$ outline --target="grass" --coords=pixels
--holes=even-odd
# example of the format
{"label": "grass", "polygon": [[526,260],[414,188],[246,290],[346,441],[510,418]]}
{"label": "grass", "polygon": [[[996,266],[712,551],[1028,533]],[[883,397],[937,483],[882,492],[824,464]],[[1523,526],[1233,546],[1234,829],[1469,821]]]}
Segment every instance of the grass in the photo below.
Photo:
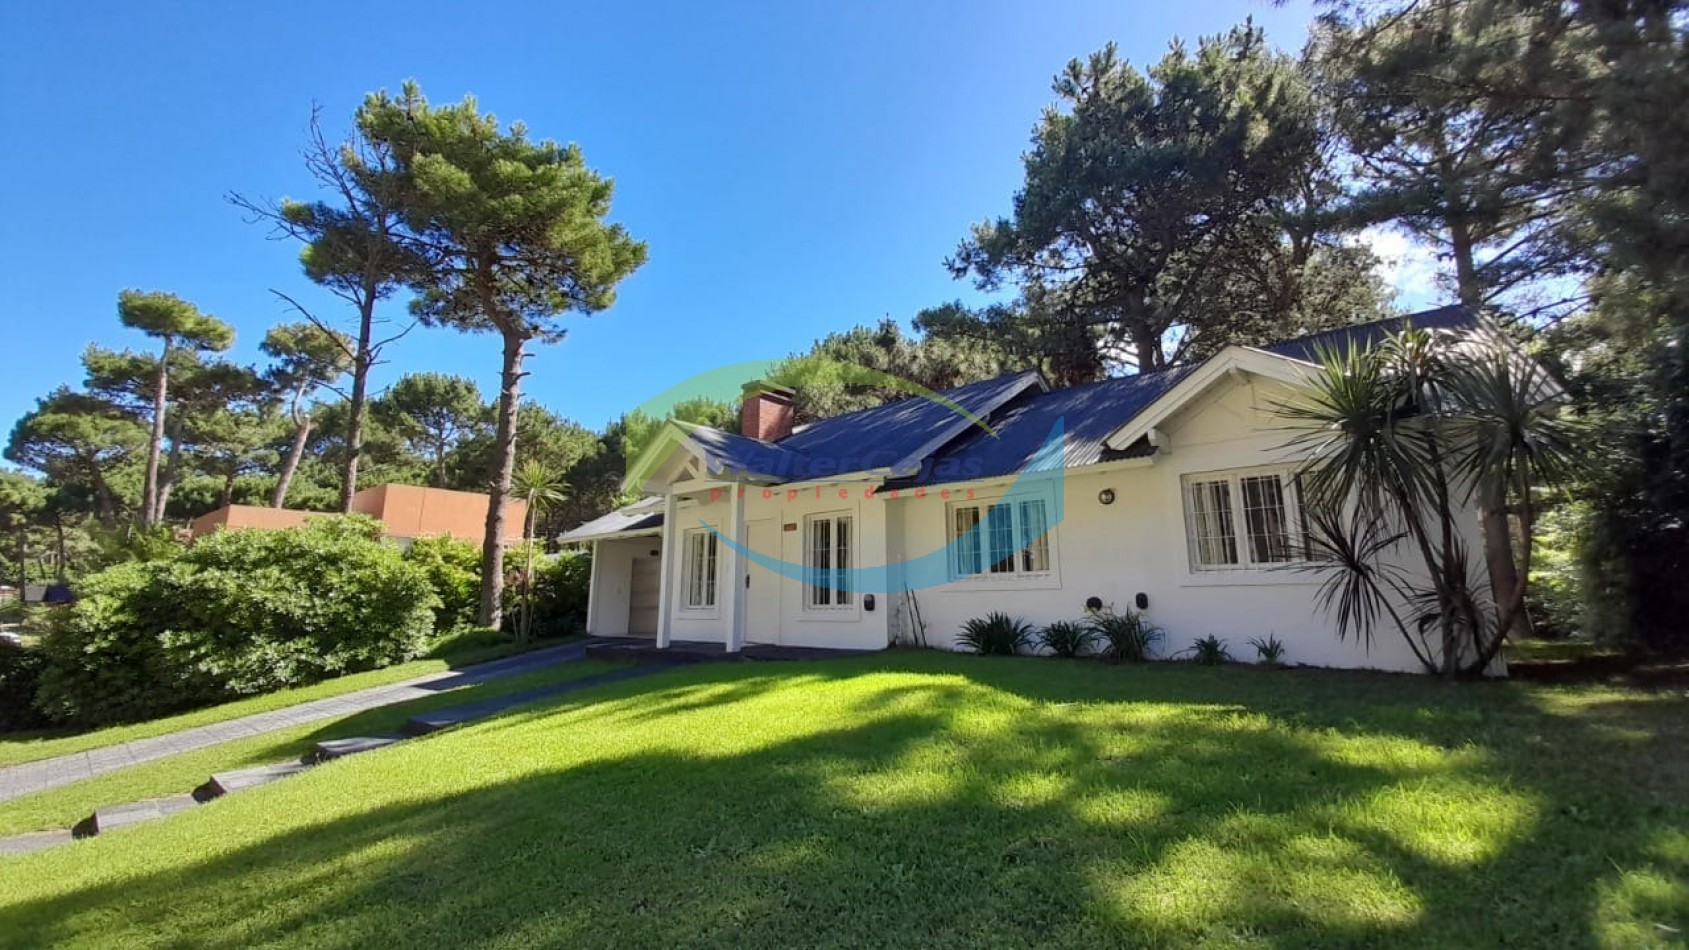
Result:
{"label": "grass", "polygon": [[450,733],[340,762],[155,823],[0,863],[0,942],[21,946],[529,946],[898,944],[903,945],[1186,945],[1655,946],[1682,944],[1689,917],[1689,696],[1591,687],[1438,683],[1416,678],[1166,664],[1132,666],[901,652],[839,662],[705,665],[583,691]]}
{"label": "grass", "polygon": [[71,733],[65,731],[0,733],[0,767],[77,753],[334,696],[513,655],[531,649],[556,645],[567,640],[558,640],[521,644],[511,640],[496,643],[476,638],[461,648],[436,651],[437,655],[376,670],[347,675],[306,686],[260,695],[154,720]]}
{"label": "grass", "polygon": [[445,691],[431,696],[281,730],[162,758],[0,803],[0,836],[34,831],[67,829],[98,807],[192,791],[214,772],[297,759],[316,743],[329,739],[397,732],[408,718],[417,714],[607,672],[617,665],[597,660],[581,660]]}

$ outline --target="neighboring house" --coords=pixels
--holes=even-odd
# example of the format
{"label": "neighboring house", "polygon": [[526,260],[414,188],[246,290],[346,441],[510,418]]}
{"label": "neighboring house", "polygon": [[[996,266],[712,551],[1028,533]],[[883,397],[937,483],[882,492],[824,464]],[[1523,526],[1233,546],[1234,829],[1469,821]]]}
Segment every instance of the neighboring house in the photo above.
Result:
{"label": "neighboring house", "polygon": [[[651,497],[566,533],[563,541],[590,543],[594,551],[587,627],[593,634],[651,636],[663,647],[676,640],[724,642],[731,651],[747,642],[866,649],[915,640],[950,648],[963,621],[999,610],[1038,624],[1083,617],[1089,604],[1140,610],[1167,633],[1159,653],[1177,653],[1209,633],[1227,640],[1238,658],[1249,658],[1248,638],[1275,635],[1287,645],[1287,662],[1416,671],[1422,667],[1399,638],[1381,635],[1370,647],[1341,637],[1317,600],[1320,576],[1298,569],[1301,526],[1291,433],[1275,412],[1312,370],[1317,348],[1374,343],[1409,319],[1418,327],[1471,329],[1477,322],[1462,308],[1447,308],[1259,348],[1230,346],[1203,363],[1054,390],[1032,371],[968,385],[941,394],[994,431],[931,399],[910,398],[793,429],[790,391],[747,386],[740,435],[670,422],[633,468],[627,487]],[[1477,551],[1476,515],[1466,526]],[[839,568],[880,569],[871,577]]]}
{"label": "neighboring house", "polygon": [[[486,494],[398,484],[388,484],[360,490],[352,498],[352,512],[370,516],[383,523],[387,536],[405,545],[418,537],[447,535],[479,543],[484,536],[489,501]],[[225,528],[279,529],[299,526],[309,519],[337,516],[333,514],[243,505],[228,505],[195,519],[190,530],[195,538]],[[526,518],[526,503],[517,499],[505,503],[505,542],[513,543],[521,541]]]}

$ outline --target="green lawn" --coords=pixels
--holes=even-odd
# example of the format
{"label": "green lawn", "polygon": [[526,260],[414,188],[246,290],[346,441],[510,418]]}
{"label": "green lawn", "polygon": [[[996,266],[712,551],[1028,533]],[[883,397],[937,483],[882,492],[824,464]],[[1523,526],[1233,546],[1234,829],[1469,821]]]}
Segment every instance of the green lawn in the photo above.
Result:
{"label": "green lawn", "polygon": [[1417,678],[1166,665],[1132,667],[905,652],[847,661],[699,666],[585,691],[462,730],[343,761],[152,824],[0,863],[0,941],[22,946],[580,946],[889,944],[908,945],[1241,945],[1638,946],[1682,944],[1689,919],[1689,696],[1508,684],[1443,685]]}
{"label": "green lawn", "polygon": [[328,739],[398,732],[409,717],[428,711],[509,694],[606,672],[617,666],[603,661],[584,660],[558,664],[541,670],[443,691],[436,695],[221,744],[136,765],[71,784],[0,803],[0,836],[33,831],[67,829],[98,807],[191,791],[215,772],[250,766],[298,759],[316,743]]}
{"label": "green lawn", "polygon": [[461,649],[451,649],[434,656],[376,670],[344,676],[303,687],[261,695],[159,719],[77,733],[0,733],[0,767],[85,751],[231,719],[368,688],[390,684],[436,672],[500,658],[531,649],[557,645],[566,639],[519,645],[513,641],[492,644],[483,640]]}

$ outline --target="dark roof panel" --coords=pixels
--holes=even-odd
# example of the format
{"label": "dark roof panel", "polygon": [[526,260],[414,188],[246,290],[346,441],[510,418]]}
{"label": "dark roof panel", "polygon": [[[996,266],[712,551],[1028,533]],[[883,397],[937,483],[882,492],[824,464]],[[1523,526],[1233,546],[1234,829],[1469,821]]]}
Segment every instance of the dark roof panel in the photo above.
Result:
{"label": "dark roof panel", "polygon": [[998,477],[1021,471],[1033,460],[1058,422],[1062,425],[1064,467],[1070,467],[1147,454],[1153,449],[1133,447],[1122,453],[1108,453],[1103,441],[1189,373],[1195,367],[1181,366],[1160,371],[1110,379],[1015,400],[992,419],[996,437],[976,429],[965,434],[951,448],[932,457],[917,476],[888,482],[893,488]]}
{"label": "dark roof panel", "polygon": [[1320,349],[1340,351],[1354,346],[1367,347],[1376,345],[1408,324],[1420,329],[1470,330],[1478,326],[1478,320],[1471,310],[1461,305],[1453,305],[1417,313],[1335,329],[1261,347],[1264,351],[1306,362],[1318,362]]}
{"label": "dark roof panel", "polygon": [[[957,414],[952,408],[923,397],[913,396],[897,401],[816,422],[775,443],[781,448],[798,451],[808,458],[808,467],[803,477],[813,478],[887,467],[909,456],[950,429],[962,437],[968,429],[979,431],[966,417]],[[1029,371],[978,382],[939,393],[967,412],[984,417],[997,406],[1029,389],[1043,389],[1040,375]]]}
{"label": "dark roof panel", "polygon": [[780,480],[788,480],[798,476],[808,464],[804,455],[781,444],[770,443],[742,435],[704,426],[685,426],[688,439],[703,448],[711,474],[733,477],[759,477]]}
{"label": "dark roof panel", "polygon": [[652,510],[646,500],[631,506],[608,513],[566,532],[559,539],[563,541],[582,541],[614,535],[653,530],[661,527],[663,520],[663,512],[661,507]]}

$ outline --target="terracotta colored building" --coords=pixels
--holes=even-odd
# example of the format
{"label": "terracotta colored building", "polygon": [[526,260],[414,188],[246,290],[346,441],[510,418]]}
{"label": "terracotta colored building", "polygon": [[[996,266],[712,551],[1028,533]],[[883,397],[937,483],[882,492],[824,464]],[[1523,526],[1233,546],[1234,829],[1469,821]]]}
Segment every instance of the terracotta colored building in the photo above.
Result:
{"label": "terracotta colored building", "polygon": [[[483,537],[488,501],[486,494],[389,483],[359,491],[353,496],[352,511],[381,520],[388,536],[404,544],[419,537],[446,535],[477,542]],[[299,526],[312,518],[335,517],[334,514],[231,504],[195,519],[190,530],[196,538],[220,529],[249,528],[272,530]],[[527,513],[524,501],[512,500],[506,503],[506,543],[520,542]]]}

